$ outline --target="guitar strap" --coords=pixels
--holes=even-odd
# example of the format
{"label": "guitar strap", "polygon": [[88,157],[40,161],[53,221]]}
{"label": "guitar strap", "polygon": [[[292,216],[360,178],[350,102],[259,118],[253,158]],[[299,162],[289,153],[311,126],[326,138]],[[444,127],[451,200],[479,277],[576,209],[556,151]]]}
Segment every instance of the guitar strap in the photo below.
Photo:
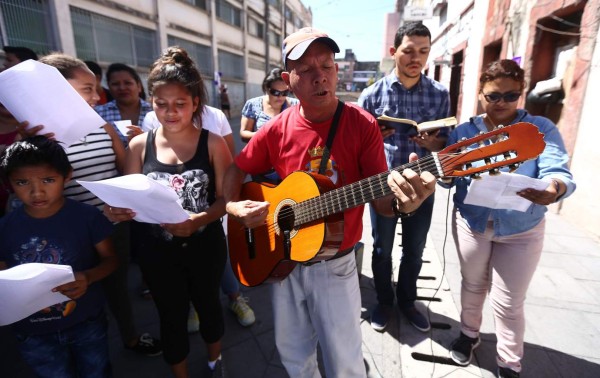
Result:
{"label": "guitar strap", "polygon": [[325,148],[322,156],[318,173],[324,175],[330,155],[330,152],[335,134],[338,126],[339,120],[340,119],[344,104],[344,102],[338,99],[338,104],[331,124],[327,139]]}

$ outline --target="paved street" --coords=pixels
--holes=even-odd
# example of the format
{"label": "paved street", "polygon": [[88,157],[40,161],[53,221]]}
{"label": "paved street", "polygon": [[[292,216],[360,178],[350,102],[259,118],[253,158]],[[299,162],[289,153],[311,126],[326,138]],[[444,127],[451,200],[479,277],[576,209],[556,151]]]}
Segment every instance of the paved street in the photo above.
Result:
{"label": "paved street", "polygon": [[[425,261],[418,284],[421,308],[428,308],[433,327],[429,333],[421,333],[414,328],[396,311],[384,334],[376,332],[370,327],[368,311],[376,302],[370,266],[371,240],[369,216],[363,217],[364,224],[361,287],[363,308],[362,321],[364,357],[372,377],[477,377],[490,378],[495,376],[495,339],[493,321],[487,304],[482,329],[482,345],[478,348],[472,365],[463,368],[453,364],[448,356],[448,348],[459,332],[460,276],[456,254],[449,226],[450,220],[448,205],[451,201],[449,191],[438,187],[432,225],[424,256]],[[600,242],[553,213],[548,213],[544,252],[530,288],[526,304],[527,324],[523,377],[600,377]],[[226,332],[223,342],[223,361],[230,378],[287,377],[274,346],[273,326],[268,285],[242,289],[256,313],[257,322],[249,328],[241,328],[230,311],[226,310]],[[111,322],[110,345],[115,377],[170,377],[170,372],[161,357],[149,358],[136,355],[122,348],[113,322]],[[132,264],[129,285],[139,330],[158,335],[157,313],[152,302],[138,296],[140,279],[137,267]],[[0,377],[29,377],[15,354],[12,339],[0,328],[2,340],[0,344]],[[192,347],[189,359],[193,377],[201,377],[206,359],[206,353],[200,335],[190,335]],[[394,269],[398,268],[401,247],[396,244]],[[237,137],[238,119],[231,122]],[[402,232],[400,224],[397,231]]]}

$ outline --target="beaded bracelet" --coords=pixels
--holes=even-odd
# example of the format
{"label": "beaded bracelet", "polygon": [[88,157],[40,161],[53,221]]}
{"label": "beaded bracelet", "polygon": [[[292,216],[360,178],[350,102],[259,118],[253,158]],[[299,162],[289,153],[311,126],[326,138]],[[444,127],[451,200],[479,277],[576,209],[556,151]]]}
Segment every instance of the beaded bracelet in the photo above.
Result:
{"label": "beaded bracelet", "polygon": [[391,202],[391,206],[394,213],[396,217],[401,218],[407,218],[415,214],[416,211],[411,212],[407,213],[402,212],[397,208],[399,207],[398,200],[395,196]]}

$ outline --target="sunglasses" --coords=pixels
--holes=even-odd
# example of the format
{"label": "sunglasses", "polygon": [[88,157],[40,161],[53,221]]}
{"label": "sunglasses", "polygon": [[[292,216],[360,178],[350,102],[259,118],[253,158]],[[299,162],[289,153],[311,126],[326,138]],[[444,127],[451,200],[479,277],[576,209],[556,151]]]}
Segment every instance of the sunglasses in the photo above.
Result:
{"label": "sunglasses", "polygon": [[517,101],[521,95],[521,93],[519,92],[514,91],[512,92],[500,93],[496,92],[492,92],[488,94],[483,94],[483,95],[487,102],[492,103],[496,103],[502,100],[506,103],[509,103]]}
{"label": "sunglasses", "polygon": [[289,90],[285,90],[281,91],[273,89],[269,89],[269,93],[274,96],[278,97],[283,96],[288,96],[289,92]]}

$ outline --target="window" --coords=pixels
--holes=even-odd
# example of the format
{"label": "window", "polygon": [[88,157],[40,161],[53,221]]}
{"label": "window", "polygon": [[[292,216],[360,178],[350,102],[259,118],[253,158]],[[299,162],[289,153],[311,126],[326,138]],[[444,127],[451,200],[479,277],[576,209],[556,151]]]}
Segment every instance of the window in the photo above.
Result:
{"label": "window", "polygon": [[182,0],[187,3],[195,6],[202,9],[207,10],[208,10],[207,3],[207,1],[205,0]]}
{"label": "window", "polygon": [[76,8],[71,7],[71,15],[77,55],[80,59],[110,62],[119,62],[137,66],[150,66],[158,54],[156,32],[152,30],[143,28]]}
{"label": "window", "polygon": [[292,10],[286,5],[285,8],[285,19],[290,21],[290,22],[294,23],[294,14]]}
{"label": "window", "polygon": [[282,45],[281,40],[281,35],[272,30],[269,30],[268,33],[269,44],[279,47]]}
{"label": "window", "polygon": [[241,21],[241,10],[233,6],[224,0],[218,0],[216,4],[216,14],[218,18],[227,23],[241,28],[242,24]]}
{"label": "window", "polygon": [[210,47],[168,35],[168,42],[169,46],[174,46],[176,45],[184,48],[195,63],[200,72],[204,75],[213,76],[213,67],[211,49]]}
{"label": "window", "polygon": [[281,4],[280,0],[268,0],[268,3],[273,6],[277,8],[278,10],[281,6]]}
{"label": "window", "polygon": [[261,39],[264,38],[264,25],[256,20],[250,17],[248,17],[248,33]]}
{"label": "window", "polygon": [[443,4],[440,10],[439,15],[439,26],[441,26],[447,21],[448,11],[448,6],[447,4]]}
{"label": "window", "polygon": [[236,79],[245,80],[245,71],[244,60],[242,56],[236,55],[225,51],[219,50],[218,53],[219,68],[223,78]]}
{"label": "window", "polygon": [[299,29],[304,27],[303,22],[300,17],[296,17],[295,22],[296,23],[294,23],[297,28],[299,28]]}
{"label": "window", "polygon": [[48,0],[29,1],[25,0],[15,0],[11,1],[0,1],[0,25],[5,26],[0,28],[2,45],[15,46],[22,46],[30,48],[39,54],[44,54],[58,49],[51,23],[52,19],[49,8]]}

